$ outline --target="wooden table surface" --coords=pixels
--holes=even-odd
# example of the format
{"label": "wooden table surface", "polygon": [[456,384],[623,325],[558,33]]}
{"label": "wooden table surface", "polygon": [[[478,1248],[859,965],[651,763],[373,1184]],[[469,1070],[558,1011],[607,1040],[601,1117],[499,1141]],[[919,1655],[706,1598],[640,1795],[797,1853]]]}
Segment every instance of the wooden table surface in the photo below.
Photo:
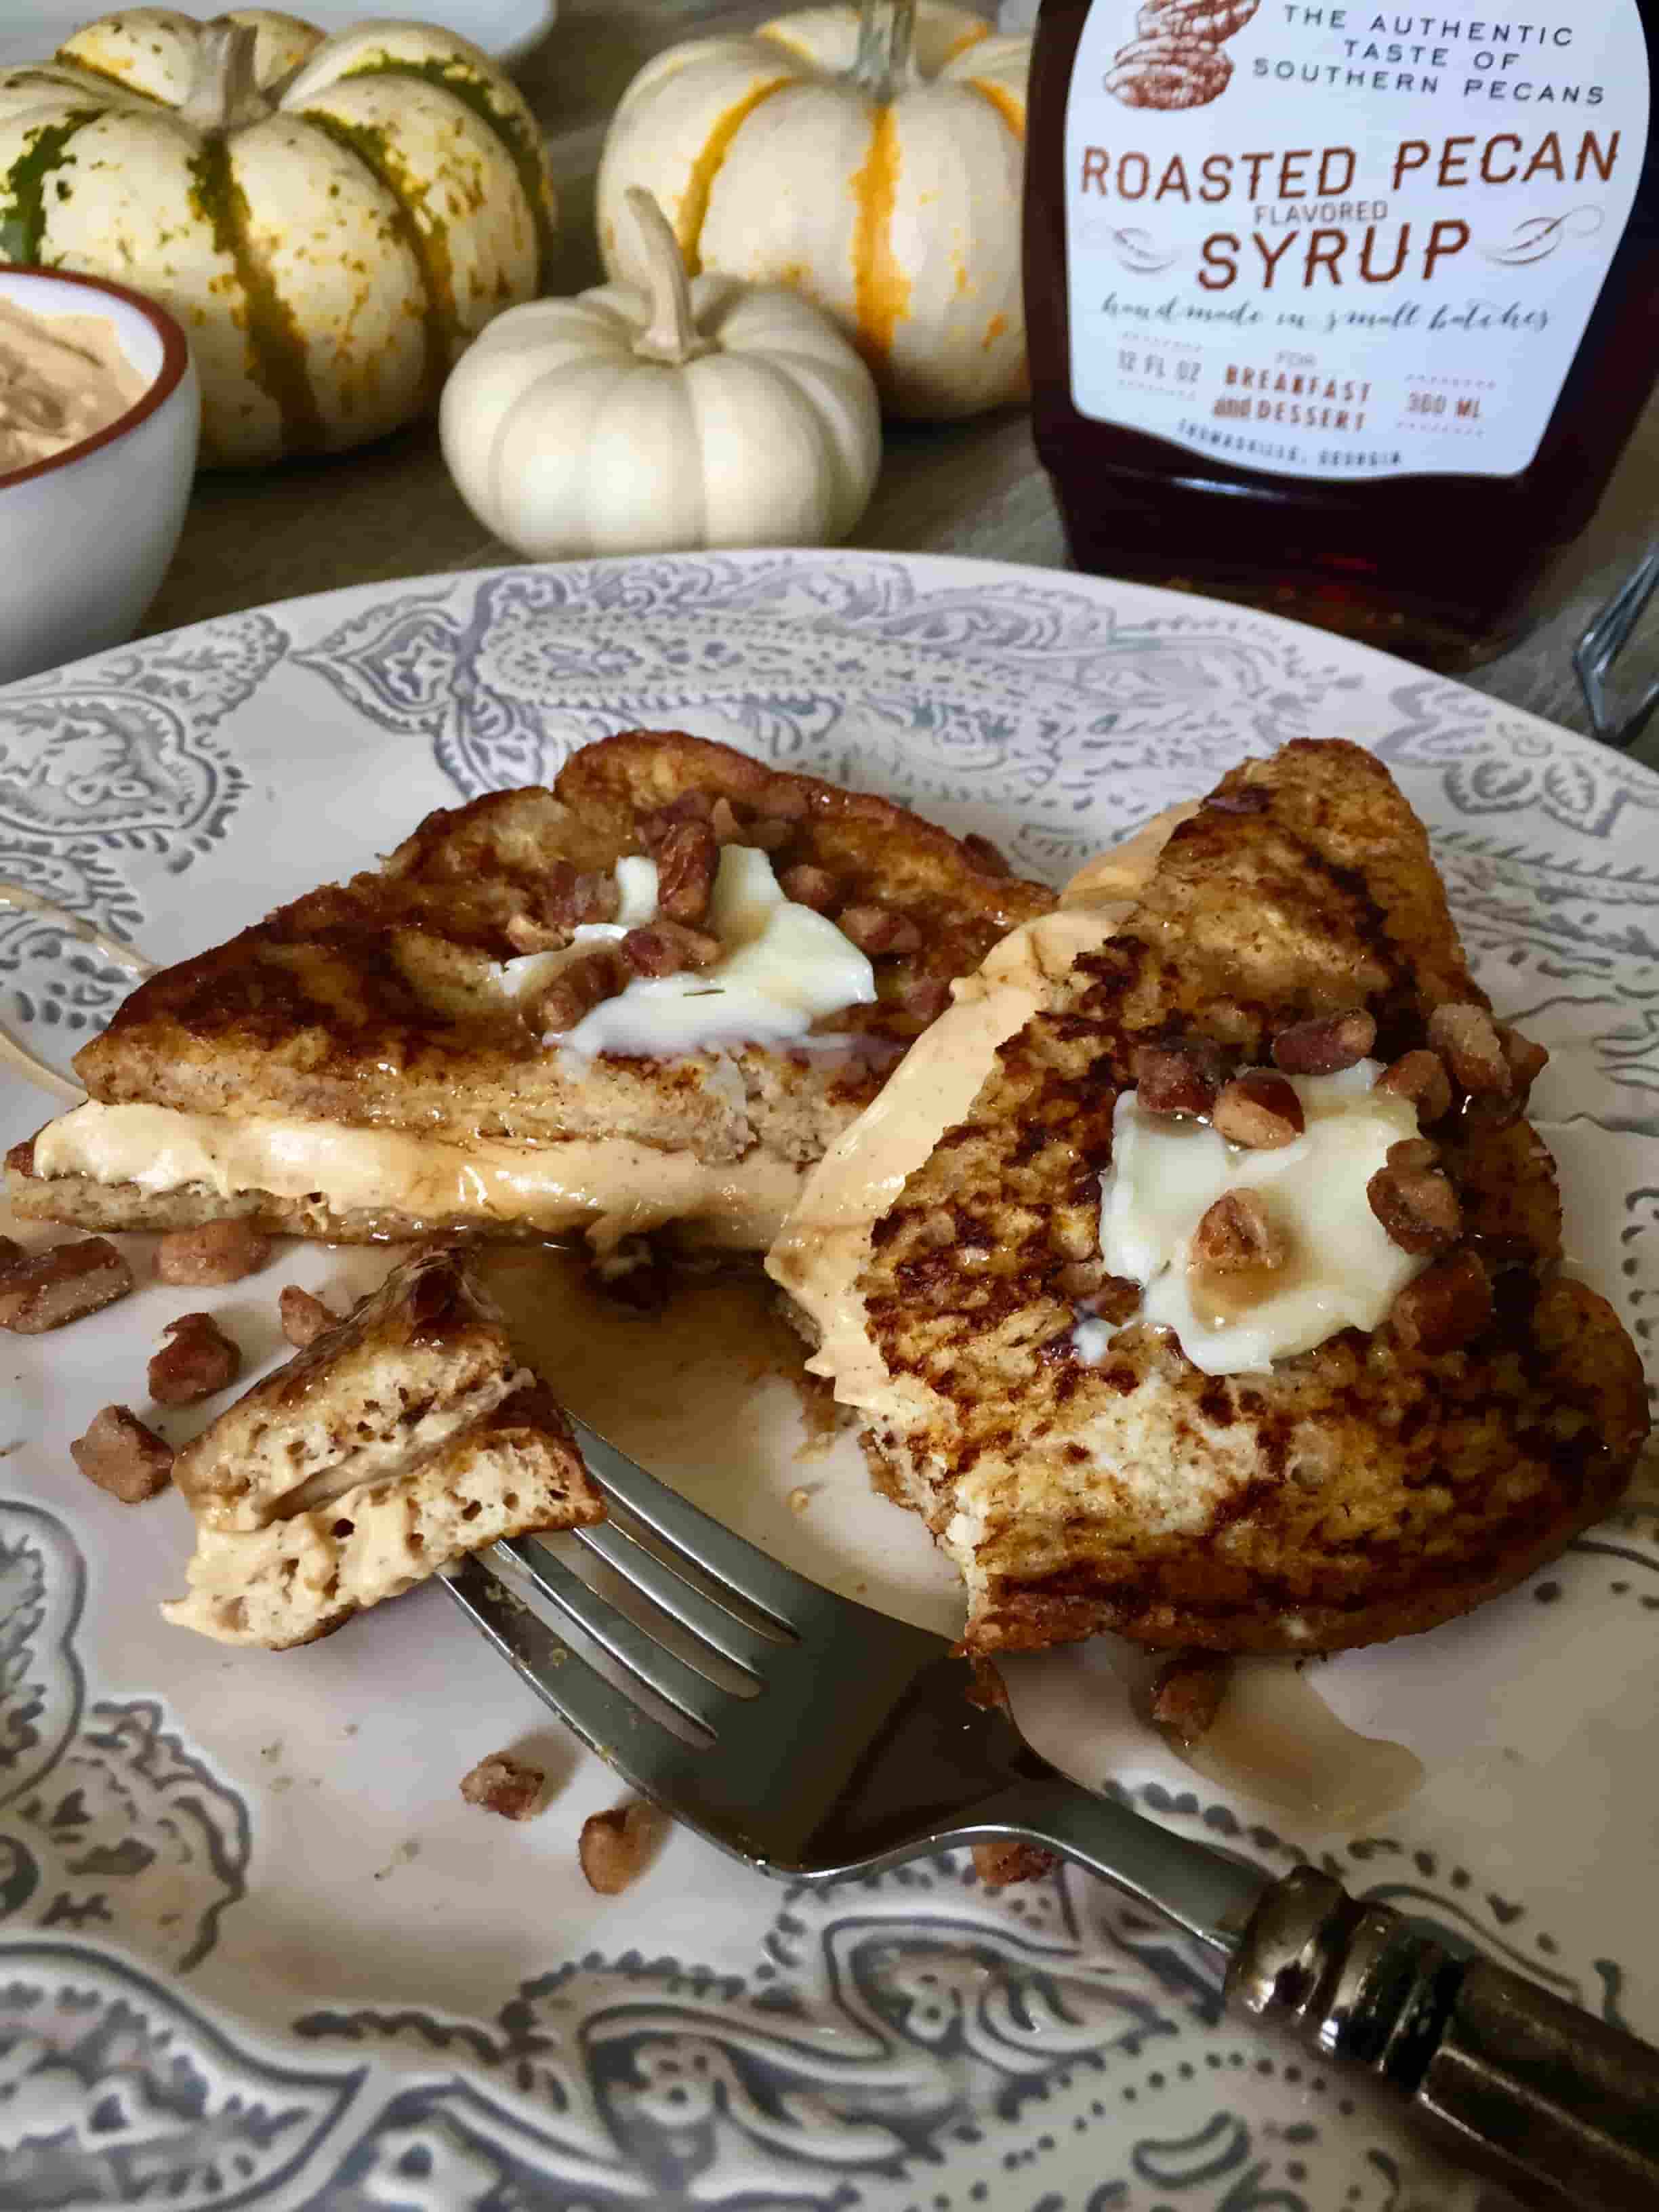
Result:
{"label": "wooden table surface", "polygon": [[[429,424],[351,454],[260,471],[211,473],[198,478],[177,556],[140,635],[173,629],[214,615],[329,587],[499,564],[515,556],[479,526],[453,488]],[[888,426],[883,471],[872,502],[852,542],[872,549],[949,553],[1060,568],[1067,564],[1063,535],[1047,478],[1036,459],[1024,410],[1006,410],[963,426]],[[709,6],[705,0],[563,0],[557,24],[516,74],[547,136],[561,199],[561,256],[551,289],[564,293],[599,280],[592,228],[592,184],[607,116],[634,71],[650,53],[676,38],[764,21],[775,5]],[[1659,482],[1659,399],[1641,423],[1600,512],[1558,578],[1555,612],[1524,641],[1471,678],[1478,689],[1580,731],[1589,726],[1569,658],[1577,635],[1634,565],[1656,531],[1655,489]],[[1620,685],[1632,695],[1659,672],[1659,600],[1620,664]],[[1634,754],[1659,766],[1659,716]]]}

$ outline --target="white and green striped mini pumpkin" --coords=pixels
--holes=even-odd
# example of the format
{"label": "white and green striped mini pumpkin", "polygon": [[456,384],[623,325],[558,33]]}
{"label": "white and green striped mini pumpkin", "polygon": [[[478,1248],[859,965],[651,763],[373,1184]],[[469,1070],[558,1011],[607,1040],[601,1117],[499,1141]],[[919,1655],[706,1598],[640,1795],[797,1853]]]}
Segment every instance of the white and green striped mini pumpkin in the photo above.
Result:
{"label": "white and green striped mini pumpkin", "polygon": [[142,290],[172,309],[191,338],[204,392],[203,459],[210,465],[240,465],[356,446],[432,409],[454,359],[495,313],[538,294],[550,258],[556,204],[536,125],[519,93],[487,57],[459,35],[411,22],[367,22],[331,38],[290,15],[239,9],[205,22],[169,9],[138,7],[106,15],[78,29],[50,62],[0,70],[0,259],[106,276]]}

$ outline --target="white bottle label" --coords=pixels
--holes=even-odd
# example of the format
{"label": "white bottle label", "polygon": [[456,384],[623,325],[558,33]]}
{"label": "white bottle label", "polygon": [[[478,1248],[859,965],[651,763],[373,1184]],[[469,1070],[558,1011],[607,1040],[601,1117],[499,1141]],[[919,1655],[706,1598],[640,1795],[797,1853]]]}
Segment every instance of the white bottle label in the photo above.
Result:
{"label": "white bottle label", "polygon": [[1248,470],[1333,480],[1428,473],[1508,476],[1526,468],[1536,452],[1630,217],[1646,148],[1650,94],[1646,46],[1634,0],[1576,0],[1540,15],[1483,1],[1471,12],[1246,0],[1093,0],[1076,51],[1066,118],[1066,219],[1072,388],[1079,411]]}

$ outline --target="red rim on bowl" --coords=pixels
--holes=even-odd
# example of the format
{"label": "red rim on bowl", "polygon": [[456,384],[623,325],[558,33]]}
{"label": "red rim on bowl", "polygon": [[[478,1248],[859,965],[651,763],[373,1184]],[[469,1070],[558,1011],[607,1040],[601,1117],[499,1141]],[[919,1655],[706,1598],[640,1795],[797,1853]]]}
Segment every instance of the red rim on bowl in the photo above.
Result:
{"label": "red rim on bowl", "polygon": [[17,469],[0,472],[0,491],[76,462],[135,427],[159,408],[179,385],[190,364],[188,346],[182,330],[170,313],[154,301],[114,281],[35,264],[0,264],[0,295],[3,295],[3,279],[10,274],[82,288],[94,297],[117,298],[139,312],[158,332],[163,347],[161,367],[151,384],[133,404],[101,429],[58,453]]}

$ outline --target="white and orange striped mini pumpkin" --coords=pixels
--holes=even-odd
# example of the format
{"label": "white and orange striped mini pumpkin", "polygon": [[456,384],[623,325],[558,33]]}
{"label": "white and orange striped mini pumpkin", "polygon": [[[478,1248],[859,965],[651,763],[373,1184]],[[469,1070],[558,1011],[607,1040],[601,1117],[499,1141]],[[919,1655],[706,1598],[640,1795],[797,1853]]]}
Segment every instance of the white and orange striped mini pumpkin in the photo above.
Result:
{"label": "white and orange striped mini pumpkin", "polygon": [[939,0],[863,0],[863,4],[817,6],[777,17],[750,37],[712,37],[668,48],[641,71],[624,94],[607,135],[597,188],[600,249],[611,277],[641,282],[634,234],[622,211],[629,185],[648,189],[670,218],[690,269],[790,285],[834,316],[865,356],[890,413],[927,420],[967,416],[1025,396],[1028,389],[1021,289],[1021,197],[1029,39],[997,35],[978,14]]}
{"label": "white and orange striped mini pumpkin", "polygon": [[302,20],[270,9],[239,8],[205,22],[171,8],[137,6],[88,22],[49,61],[0,70],[0,258],[116,278],[161,301],[190,335],[203,389],[203,462],[240,465],[356,446],[434,408],[453,361],[494,315],[538,292],[550,261],[556,208],[545,155],[531,112],[510,80],[465,37],[415,22],[368,22],[330,38]]}

